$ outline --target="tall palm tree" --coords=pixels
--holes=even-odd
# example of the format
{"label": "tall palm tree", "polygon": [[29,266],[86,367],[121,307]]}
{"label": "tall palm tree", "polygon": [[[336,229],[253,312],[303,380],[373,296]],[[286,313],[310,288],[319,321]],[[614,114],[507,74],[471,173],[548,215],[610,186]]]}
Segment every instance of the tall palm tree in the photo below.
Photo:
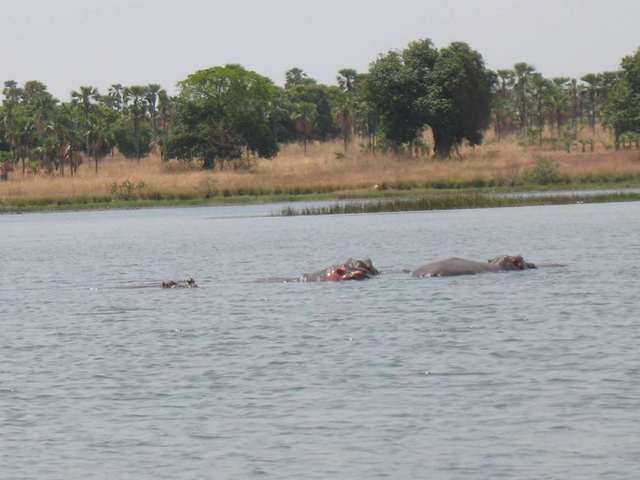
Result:
{"label": "tall palm tree", "polygon": [[498,138],[501,138],[507,131],[512,129],[514,122],[512,117],[514,108],[513,88],[515,84],[515,72],[512,70],[505,69],[496,71],[497,81],[497,89],[493,101],[493,107],[495,118],[495,131]]}
{"label": "tall palm tree", "polygon": [[[81,86],[79,91],[72,91],[71,96],[72,102],[80,107],[83,113],[84,127],[85,131],[88,127],[89,117],[100,98],[100,95],[97,88],[92,86]],[[89,144],[87,139],[85,142],[85,154],[89,156]]]}
{"label": "tall palm tree", "polygon": [[135,140],[136,157],[139,162],[141,156],[140,139],[140,132],[141,124],[145,117],[147,112],[147,101],[146,97],[147,89],[143,86],[130,86],[125,89],[125,95],[131,102],[128,108],[132,120]]}
{"label": "tall palm tree", "polygon": [[92,86],[81,86],[78,91],[72,91],[71,94],[72,102],[80,105],[85,116],[85,118],[88,118],[89,114],[101,97],[97,88]]}
{"label": "tall palm tree", "polygon": [[18,145],[19,129],[16,120],[20,110],[24,92],[22,88],[19,88],[17,82],[11,80],[4,83],[4,88],[2,92],[4,97],[3,106],[3,114],[2,119],[6,140],[8,142],[12,152],[14,166],[17,165],[19,160],[18,155]]}
{"label": "tall palm tree", "polygon": [[524,129],[530,124],[529,111],[529,98],[530,80],[532,76],[536,71],[535,67],[524,62],[515,64],[514,68],[516,79],[515,86],[520,124],[520,129]]}
{"label": "tall palm tree", "polygon": [[295,127],[298,134],[302,136],[304,147],[304,153],[306,156],[308,142],[311,135],[316,124],[318,114],[316,105],[305,101],[294,104],[294,109],[292,117],[295,123]]}
{"label": "tall palm tree", "polygon": [[600,79],[598,75],[590,73],[582,77],[581,81],[585,83],[586,97],[588,100],[588,112],[589,124],[592,130],[595,131],[597,108],[596,102],[598,89],[600,88]]}
{"label": "tall palm tree", "polygon": [[120,84],[113,84],[109,87],[107,96],[112,99],[112,104],[116,110],[121,111],[124,107],[124,95],[123,97],[124,87]]}
{"label": "tall palm tree", "polygon": [[159,94],[162,89],[159,84],[150,84],[146,86],[146,93],[145,98],[146,100],[150,118],[150,124],[154,141],[158,139],[157,113],[159,98]]}
{"label": "tall palm tree", "polygon": [[87,129],[85,133],[95,165],[95,173],[98,174],[98,164],[99,160],[105,157],[111,150],[114,142],[113,131],[114,118],[110,114],[110,110],[103,107],[102,109],[96,109],[90,117]]}

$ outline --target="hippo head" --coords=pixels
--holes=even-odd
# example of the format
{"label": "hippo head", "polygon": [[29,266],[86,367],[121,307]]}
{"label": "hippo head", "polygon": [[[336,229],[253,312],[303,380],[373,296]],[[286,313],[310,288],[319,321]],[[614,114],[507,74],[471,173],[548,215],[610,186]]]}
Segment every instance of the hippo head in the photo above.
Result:
{"label": "hippo head", "polygon": [[330,269],[327,274],[328,278],[333,281],[354,280],[361,280],[371,278],[379,273],[377,269],[373,266],[371,259],[362,260],[354,259],[348,259],[347,261]]}
{"label": "hippo head", "polygon": [[198,288],[198,286],[195,281],[192,277],[188,277],[190,278],[187,278],[186,282],[185,282],[188,288]]}
{"label": "hippo head", "polygon": [[525,261],[522,256],[508,256],[499,256],[488,260],[489,264],[496,267],[501,270],[516,270],[533,269],[537,268],[535,264],[531,263]]}

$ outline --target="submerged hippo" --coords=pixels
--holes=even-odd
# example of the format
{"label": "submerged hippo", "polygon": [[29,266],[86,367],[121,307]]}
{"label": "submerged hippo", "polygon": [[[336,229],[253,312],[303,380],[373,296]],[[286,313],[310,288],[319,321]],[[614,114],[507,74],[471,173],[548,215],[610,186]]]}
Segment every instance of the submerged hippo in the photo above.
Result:
{"label": "submerged hippo", "polygon": [[361,260],[357,259],[349,259],[341,264],[332,266],[316,272],[310,273],[306,273],[299,277],[291,278],[268,278],[257,280],[260,282],[266,282],[270,283],[279,282],[289,283],[296,282],[326,282],[333,281],[362,280],[367,279],[379,274],[378,270],[374,266],[370,259]]}
{"label": "submerged hippo", "polygon": [[169,289],[170,288],[198,288],[198,286],[193,278],[190,277],[183,281],[181,280],[177,281],[171,280],[161,282],[161,287]]}
{"label": "submerged hippo", "polygon": [[536,269],[537,265],[525,261],[522,256],[499,256],[484,262],[475,261],[455,257],[427,264],[412,272],[413,277],[437,277],[474,274],[489,272],[496,272],[514,270]]}
{"label": "submerged hippo", "polygon": [[317,272],[305,274],[298,278],[297,281],[304,282],[329,281],[362,280],[367,279],[379,274],[378,270],[373,265],[371,259],[362,260],[356,259],[349,259],[341,264],[332,266]]}

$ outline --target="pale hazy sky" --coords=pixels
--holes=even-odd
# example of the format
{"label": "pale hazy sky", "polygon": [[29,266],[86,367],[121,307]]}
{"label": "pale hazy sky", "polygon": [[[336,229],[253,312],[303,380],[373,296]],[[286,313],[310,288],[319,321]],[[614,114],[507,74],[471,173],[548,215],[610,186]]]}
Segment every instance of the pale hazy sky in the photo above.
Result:
{"label": "pale hazy sky", "polygon": [[453,41],[465,41],[482,54],[489,68],[507,68],[520,61],[531,63],[547,76],[581,76],[585,73],[616,69],[622,57],[640,48],[640,0],[332,0],[234,0],[7,0],[0,3],[0,80],[41,80],[59,98],[67,101],[69,92],[81,85],[95,85],[104,91],[111,83],[134,84],[159,83],[173,92],[175,83],[198,69],[229,63],[239,63],[282,84],[287,68],[298,66],[322,82],[334,83],[337,70],[348,66],[364,72],[379,53],[404,47],[411,40],[430,37],[439,48]]}

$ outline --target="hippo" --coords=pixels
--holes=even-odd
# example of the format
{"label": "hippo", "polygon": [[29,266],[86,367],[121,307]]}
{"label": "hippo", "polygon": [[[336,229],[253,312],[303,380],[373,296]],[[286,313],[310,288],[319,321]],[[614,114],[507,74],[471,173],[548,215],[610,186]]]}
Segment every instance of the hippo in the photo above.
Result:
{"label": "hippo", "polygon": [[161,282],[161,287],[166,289],[175,288],[198,288],[198,286],[193,278],[190,277],[183,281],[181,280],[177,281],[171,280]]}
{"label": "hippo", "polygon": [[357,259],[349,259],[341,264],[331,266],[319,271],[311,273],[305,273],[299,277],[291,278],[279,278],[281,277],[259,279],[258,282],[276,283],[321,282],[356,280],[362,280],[367,279],[379,274],[378,270],[374,266],[370,259],[361,260]]}
{"label": "hippo", "polygon": [[525,261],[522,256],[509,256],[505,255],[492,258],[485,262],[474,261],[455,257],[427,264],[419,268],[412,272],[413,277],[437,277],[463,275],[475,274],[487,272],[495,272],[517,270],[534,269],[538,267],[535,264]]}

